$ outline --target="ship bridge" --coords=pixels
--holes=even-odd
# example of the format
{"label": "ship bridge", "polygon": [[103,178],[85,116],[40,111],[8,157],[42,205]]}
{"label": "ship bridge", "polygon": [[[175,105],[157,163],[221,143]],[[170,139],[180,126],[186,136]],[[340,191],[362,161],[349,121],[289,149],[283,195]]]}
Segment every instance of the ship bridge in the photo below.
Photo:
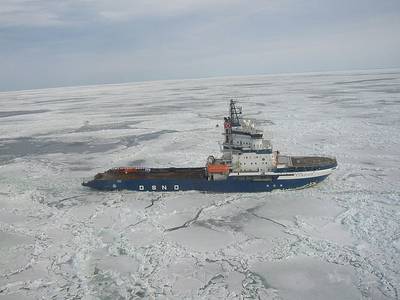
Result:
{"label": "ship bridge", "polygon": [[229,109],[229,116],[224,118],[224,133],[225,139],[222,146],[222,151],[225,157],[228,158],[234,153],[253,152],[259,154],[272,154],[272,146],[269,140],[263,139],[263,131],[256,128],[255,121],[243,119],[242,114],[242,108],[237,106],[235,101],[231,99]]}

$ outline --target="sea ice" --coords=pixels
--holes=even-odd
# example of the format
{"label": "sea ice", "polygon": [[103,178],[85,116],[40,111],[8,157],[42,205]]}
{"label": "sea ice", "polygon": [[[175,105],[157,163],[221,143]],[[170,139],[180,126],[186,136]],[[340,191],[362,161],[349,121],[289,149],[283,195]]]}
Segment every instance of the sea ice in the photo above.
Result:
{"label": "sea ice", "polygon": [[[338,299],[399,299],[400,285],[400,184],[400,72],[396,70],[240,77],[150,82],[76,87],[0,93],[0,298],[11,299],[136,298],[178,299],[183,298]],[[80,186],[83,179],[112,167],[125,165],[154,166],[203,166],[208,155],[218,155],[222,121],[227,112],[227,103],[232,95],[241,101],[247,116],[258,120],[262,128],[271,133],[275,149],[293,155],[324,154],[337,156],[339,167],[325,182],[305,190],[252,194],[212,194],[193,192],[164,193],[100,192]]]}

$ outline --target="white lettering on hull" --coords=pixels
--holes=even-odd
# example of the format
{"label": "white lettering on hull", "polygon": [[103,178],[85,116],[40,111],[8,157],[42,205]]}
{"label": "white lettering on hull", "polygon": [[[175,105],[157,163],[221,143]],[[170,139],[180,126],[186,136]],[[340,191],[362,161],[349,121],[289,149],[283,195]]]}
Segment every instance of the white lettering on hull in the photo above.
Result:
{"label": "white lettering on hull", "polygon": [[[167,191],[168,189],[167,185],[161,185],[161,187],[159,187],[156,185],[152,185],[150,189],[152,191],[156,191],[161,189],[163,191]],[[139,185],[138,188],[139,191],[144,191],[146,190],[144,185]],[[174,185],[173,188],[174,191],[178,191],[180,190],[180,186],[178,185]]]}

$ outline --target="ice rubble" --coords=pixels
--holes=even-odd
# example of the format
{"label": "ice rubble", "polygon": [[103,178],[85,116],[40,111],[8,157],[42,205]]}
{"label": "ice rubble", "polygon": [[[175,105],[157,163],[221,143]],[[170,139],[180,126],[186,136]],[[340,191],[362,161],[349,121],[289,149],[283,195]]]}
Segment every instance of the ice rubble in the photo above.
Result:
{"label": "ice rubble", "polygon": [[[0,297],[42,298],[208,298],[315,299],[323,297],[327,299],[398,299],[400,283],[400,209],[399,166],[400,154],[400,72],[376,72],[262,76],[80,87],[1,93],[0,134]],[[241,100],[248,115],[264,122],[266,130],[273,132],[274,146],[284,152],[294,154],[328,154],[338,156],[339,168],[327,181],[313,188],[299,191],[233,195],[188,193],[161,194],[122,192],[100,193],[79,186],[83,178],[111,167],[135,163],[150,166],[202,166],[208,154],[217,154],[221,131],[216,126],[226,112],[227,100],[233,95]]]}

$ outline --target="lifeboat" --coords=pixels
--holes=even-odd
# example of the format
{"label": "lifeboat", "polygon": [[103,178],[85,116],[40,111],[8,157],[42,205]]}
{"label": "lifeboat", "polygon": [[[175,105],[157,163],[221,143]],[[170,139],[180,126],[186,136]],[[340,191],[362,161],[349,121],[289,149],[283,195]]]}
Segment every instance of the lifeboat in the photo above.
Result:
{"label": "lifeboat", "polygon": [[207,172],[210,174],[225,174],[229,173],[229,165],[223,164],[208,164],[207,167]]}

